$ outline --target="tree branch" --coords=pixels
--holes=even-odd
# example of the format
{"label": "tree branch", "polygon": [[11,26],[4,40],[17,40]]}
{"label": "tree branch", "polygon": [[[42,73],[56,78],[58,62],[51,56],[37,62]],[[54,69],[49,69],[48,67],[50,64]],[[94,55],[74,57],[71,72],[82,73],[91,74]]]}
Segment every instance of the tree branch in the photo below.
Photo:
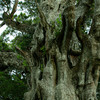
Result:
{"label": "tree branch", "polygon": [[10,16],[12,18],[17,9],[18,1],[19,0],[15,0],[15,4],[14,5],[11,13]]}
{"label": "tree branch", "polygon": [[12,18],[14,14],[16,11],[18,3],[18,0],[15,0],[15,5],[14,3],[13,9],[10,15],[9,16],[7,12],[4,12],[3,15],[3,19],[5,24],[11,27],[16,29],[17,30],[22,31],[20,32],[30,33],[34,33],[34,27],[37,25],[31,25],[23,24],[19,22],[13,21]]}
{"label": "tree branch", "polygon": [[25,59],[27,62],[30,68],[32,67],[32,62],[33,64],[32,59],[32,58],[28,52],[23,51],[17,46],[15,46],[15,47]]}
{"label": "tree branch", "polygon": [[21,61],[18,57],[18,54],[11,52],[0,52],[0,70],[4,70],[8,68],[9,67],[22,68],[20,69],[24,68],[23,63],[23,58]]}
{"label": "tree branch", "polygon": [[34,27],[37,25],[30,25],[24,24],[14,21],[10,19],[9,18],[9,14],[8,16],[8,20],[7,18],[5,19],[4,17],[4,23],[9,26],[18,30],[22,32],[28,33],[31,34],[29,33],[34,33]]}
{"label": "tree branch", "polygon": [[23,51],[17,46],[14,47],[20,52],[22,56],[27,57],[26,53]]}

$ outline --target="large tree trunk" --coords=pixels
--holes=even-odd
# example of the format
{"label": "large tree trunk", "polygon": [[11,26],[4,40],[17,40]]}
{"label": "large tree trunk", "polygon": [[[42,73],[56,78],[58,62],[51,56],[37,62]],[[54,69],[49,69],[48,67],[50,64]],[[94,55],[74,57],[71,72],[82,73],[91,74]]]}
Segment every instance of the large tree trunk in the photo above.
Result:
{"label": "large tree trunk", "polygon": [[[95,0],[95,2],[91,0],[77,0],[78,2],[75,0],[40,0],[39,7],[37,3],[37,8],[40,16],[41,22],[36,26],[35,31],[33,35],[32,47],[31,52],[29,55],[23,55],[25,56],[31,70],[30,71],[31,76],[29,80],[29,84],[30,90],[26,93],[25,94],[25,100],[97,100],[96,96],[96,92],[98,81],[99,76],[100,58],[100,0]],[[6,24],[16,28],[17,29],[21,31],[24,31],[28,33],[32,32],[34,30],[33,26],[27,26],[23,24],[19,24],[18,28],[17,25],[14,21],[10,20],[4,20]],[[55,21],[59,16],[60,13],[62,16],[62,29],[57,36],[54,34],[58,32],[59,28],[56,21]],[[84,34],[85,27],[88,20],[88,18],[90,18],[92,22],[91,28],[88,34]]]}
{"label": "large tree trunk", "polygon": [[[41,22],[36,28],[36,30],[33,36],[33,47],[31,51],[33,56],[33,60],[34,64],[31,68],[31,88],[29,92],[25,93],[25,100],[97,100],[96,95],[96,90],[98,82],[99,73],[100,59],[100,2],[99,0],[95,0],[95,2],[81,0],[77,5],[79,7],[76,7],[75,2],[75,0],[58,0],[60,1],[54,0],[42,0],[41,4],[40,2],[40,7],[37,5],[41,20]],[[61,12],[62,16],[62,20],[63,26],[61,33],[59,34],[61,35],[55,36],[55,31],[52,27],[50,23],[55,21]],[[86,21],[88,17],[93,18],[93,22],[91,27],[92,27],[88,35],[82,33],[82,29],[81,25],[85,27]],[[94,14],[89,15],[90,10],[93,9],[92,4],[95,3]],[[43,47],[44,44],[44,52],[40,52],[40,47]],[[80,46],[80,42],[81,44],[81,49]]]}

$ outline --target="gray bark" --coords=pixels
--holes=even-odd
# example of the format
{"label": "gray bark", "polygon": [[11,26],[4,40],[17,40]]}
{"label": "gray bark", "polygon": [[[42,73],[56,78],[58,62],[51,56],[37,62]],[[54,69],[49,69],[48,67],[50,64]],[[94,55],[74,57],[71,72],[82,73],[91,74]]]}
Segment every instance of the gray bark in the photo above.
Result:
{"label": "gray bark", "polygon": [[[99,37],[100,39],[99,25],[100,21],[99,14],[100,14],[99,1],[96,1],[95,5],[94,16],[90,15],[91,18],[93,18],[93,21],[89,35],[82,34],[81,27],[81,25],[85,26],[85,21],[88,15],[89,9],[93,8],[91,6],[93,2],[87,1],[80,1],[77,8],[75,5],[75,1],[73,0],[68,0],[65,4],[64,2],[63,4],[64,0],[56,1],[54,0],[50,1],[52,0],[46,1],[42,1],[41,6],[44,19],[46,19],[45,21],[41,21],[42,25],[45,29],[45,36],[42,30],[42,27],[41,29],[37,28],[38,32],[34,33],[33,37],[35,37],[33,44],[34,44],[32,50],[33,56],[35,52],[36,53],[38,58],[37,60],[33,59],[38,63],[32,67],[31,78],[32,87],[30,91],[25,94],[25,100],[97,100],[96,95],[96,90],[98,82],[99,75],[100,57],[99,50],[100,52],[100,44]],[[54,32],[51,32],[51,27],[48,26],[49,23],[50,25],[50,21],[55,21],[56,18],[59,13],[62,13],[63,21],[63,30],[59,38],[58,42],[52,40],[55,40]],[[40,56],[37,52],[39,50],[38,45],[39,44],[44,40],[45,37],[45,42],[46,54],[44,57],[43,54],[41,59]],[[40,70],[41,64],[43,64],[43,71]],[[70,48],[71,52],[68,52]],[[81,49],[80,44],[80,42],[82,47]],[[71,66],[69,63],[70,60]],[[55,6],[55,2],[57,2],[56,4]],[[76,31],[74,31],[75,29],[76,27]],[[41,39],[38,37],[42,37]],[[40,19],[43,20],[43,18]],[[60,6],[61,8],[58,7]]]}
{"label": "gray bark", "polygon": [[[24,94],[25,100],[97,100],[96,95],[96,91],[99,77],[100,57],[100,0],[91,1],[89,0],[81,0],[76,4],[76,0],[41,0],[41,1],[38,7],[38,3],[37,6],[41,21],[35,28],[35,30],[33,36],[32,47],[30,55],[32,55],[25,59],[27,59],[30,69],[31,81],[30,90]],[[62,30],[58,36],[55,35],[56,22],[54,21],[58,18],[59,14],[62,14]],[[89,16],[92,20],[92,23],[91,28],[89,32],[89,34],[84,34],[82,30],[85,26],[86,25],[86,21]],[[52,26],[51,22],[55,23],[55,28],[53,27]],[[91,14],[89,14],[89,13],[91,10],[95,12]],[[43,47],[44,45],[44,51],[41,51],[41,47]],[[93,7],[93,2],[95,5],[95,7]]]}

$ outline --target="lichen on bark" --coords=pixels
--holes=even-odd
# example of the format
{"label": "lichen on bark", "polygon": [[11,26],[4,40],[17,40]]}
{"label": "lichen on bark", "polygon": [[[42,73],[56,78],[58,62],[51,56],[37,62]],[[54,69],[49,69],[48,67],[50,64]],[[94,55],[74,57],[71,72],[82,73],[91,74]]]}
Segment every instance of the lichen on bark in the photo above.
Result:
{"label": "lichen on bark", "polygon": [[[81,0],[80,1],[76,7],[76,1],[74,0],[41,0],[41,1],[38,6],[37,2],[36,1],[38,11],[40,16],[40,23],[36,26],[35,27],[33,31],[34,31],[32,43],[32,47],[28,54],[28,58],[27,56],[25,56],[31,70],[30,71],[30,89],[29,91],[25,93],[25,100],[97,100],[96,93],[97,86],[99,77],[100,57],[100,8],[100,4],[99,0],[96,0],[96,2],[88,0],[87,1]],[[93,20],[89,34],[84,34],[84,27],[90,10],[93,3],[95,4],[95,6],[94,13],[89,16]],[[51,22],[55,21],[57,17],[58,19],[59,14],[62,14],[62,28],[60,34],[57,36],[55,36],[55,27],[52,27]],[[18,30],[18,28],[19,27],[13,26],[16,27]],[[19,28],[19,30],[21,30],[21,28]],[[41,51],[41,47],[43,47],[42,49]]]}

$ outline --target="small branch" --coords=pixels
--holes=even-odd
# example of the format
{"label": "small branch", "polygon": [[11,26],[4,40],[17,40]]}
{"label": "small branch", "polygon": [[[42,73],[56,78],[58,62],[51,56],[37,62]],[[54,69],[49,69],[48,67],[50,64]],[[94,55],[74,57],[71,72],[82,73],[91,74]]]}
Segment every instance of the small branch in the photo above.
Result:
{"label": "small branch", "polygon": [[18,46],[15,46],[15,47],[19,52],[20,50],[21,55],[25,57],[27,56],[25,52],[21,50]]}
{"label": "small branch", "polygon": [[20,32],[25,32],[31,34],[29,33],[34,33],[34,28],[36,25],[37,24],[32,25],[24,24],[19,22],[13,21],[9,15],[8,16],[7,12],[4,12],[3,15],[3,19],[5,24],[11,27],[16,29],[17,30],[22,31]]}
{"label": "small branch", "polygon": [[33,65],[33,60],[29,53],[22,50],[17,46],[15,46],[15,47],[26,60],[28,64],[30,67],[30,69]]}
{"label": "small branch", "polygon": [[0,29],[4,24],[5,26],[5,22],[3,22],[0,24]]}
{"label": "small branch", "polygon": [[15,0],[15,4],[14,5],[11,13],[10,16],[12,18],[17,9],[18,1],[19,0]]}
{"label": "small branch", "polygon": [[40,14],[41,22],[44,28],[45,27],[46,28],[48,24],[46,18],[44,14],[38,5],[37,0],[35,0],[39,14]]}
{"label": "small branch", "polygon": [[10,19],[9,20],[9,15],[7,20],[7,17],[4,21],[4,23],[11,27],[16,29],[22,32],[24,32],[29,33],[29,34],[33,32],[34,34],[34,27],[37,25],[33,24],[35,25],[30,25],[24,24],[14,21]]}

